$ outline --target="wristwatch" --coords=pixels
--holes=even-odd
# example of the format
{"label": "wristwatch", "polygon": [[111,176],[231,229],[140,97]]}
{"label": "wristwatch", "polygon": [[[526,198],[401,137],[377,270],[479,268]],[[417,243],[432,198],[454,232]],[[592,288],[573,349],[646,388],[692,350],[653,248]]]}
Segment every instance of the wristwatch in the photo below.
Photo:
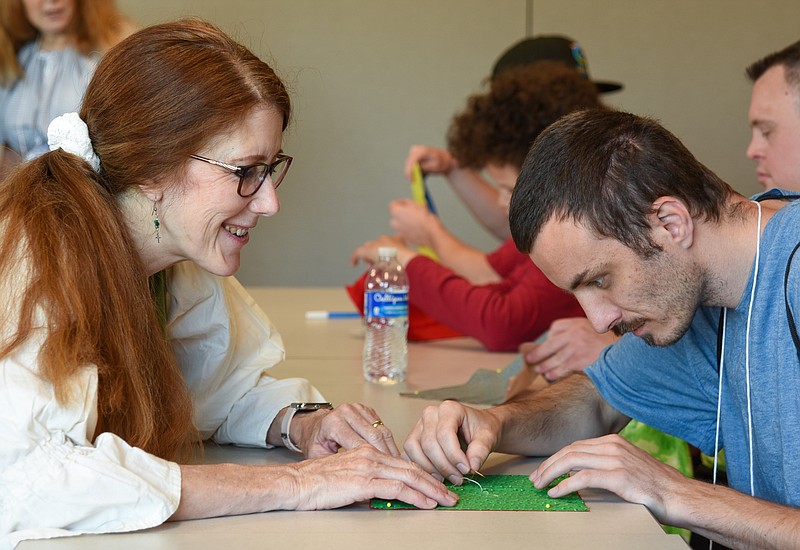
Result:
{"label": "wristwatch", "polygon": [[282,419],[281,426],[281,438],[285,447],[293,452],[302,453],[302,450],[290,439],[290,427],[291,421],[296,413],[311,412],[324,409],[331,410],[334,408],[331,403],[327,402],[316,403],[298,402],[294,402],[289,405]]}

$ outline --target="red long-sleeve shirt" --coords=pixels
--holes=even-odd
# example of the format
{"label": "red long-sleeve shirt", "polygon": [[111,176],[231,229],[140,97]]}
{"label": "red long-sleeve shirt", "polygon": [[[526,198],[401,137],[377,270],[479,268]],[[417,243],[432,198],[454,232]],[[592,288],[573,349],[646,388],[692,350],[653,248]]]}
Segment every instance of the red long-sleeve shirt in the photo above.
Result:
{"label": "red long-sleeve shirt", "polygon": [[519,252],[510,237],[498,249],[487,255],[488,262],[503,280],[499,283],[478,286],[457,275],[453,271],[422,255],[417,256],[408,263],[406,270],[409,280],[409,298],[411,303],[438,321],[468,336],[476,338],[488,349],[494,351],[516,351],[521,343],[532,341],[548,329],[553,320],[585,315],[574,297],[551,283],[529,257]]}

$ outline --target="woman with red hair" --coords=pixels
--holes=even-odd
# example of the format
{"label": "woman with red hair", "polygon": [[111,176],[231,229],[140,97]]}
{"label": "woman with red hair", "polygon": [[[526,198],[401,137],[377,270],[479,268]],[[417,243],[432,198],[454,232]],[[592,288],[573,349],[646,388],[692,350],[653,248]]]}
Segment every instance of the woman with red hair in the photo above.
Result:
{"label": "woman with red hair", "polygon": [[[290,99],[282,82],[269,66],[214,27],[196,20],[150,26],[125,39],[102,57],[79,111],[58,117],[47,130],[51,150],[13,171],[0,189],[0,359],[0,543],[67,534],[129,531],[155,526],[167,520],[241,514],[279,509],[304,510],[333,508],[376,497],[400,499],[423,508],[455,504],[456,498],[442,483],[402,458],[389,430],[373,409],[356,403],[332,408],[306,379],[277,380],[267,373],[284,355],[281,339],[269,320],[232,276],[240,266],[240,255],[259,219],[278,213],[276,190],[293,160],[282,150],[282,136],[290,117]],[[188,457],[201,439],[267,449],[283,445],[311,460],[280,465],[191,464]]]}

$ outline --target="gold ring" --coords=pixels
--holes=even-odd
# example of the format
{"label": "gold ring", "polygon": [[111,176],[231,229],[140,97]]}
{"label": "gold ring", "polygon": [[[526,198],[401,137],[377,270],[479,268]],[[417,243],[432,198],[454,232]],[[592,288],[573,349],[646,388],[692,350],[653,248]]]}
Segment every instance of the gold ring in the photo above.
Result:
{"label": "gold ring", "polygon": [[385,424],[382,422],[383,421],[379,419],[372,422],[372,427],[374,428],[378,428],[376,427],[381,426]]}

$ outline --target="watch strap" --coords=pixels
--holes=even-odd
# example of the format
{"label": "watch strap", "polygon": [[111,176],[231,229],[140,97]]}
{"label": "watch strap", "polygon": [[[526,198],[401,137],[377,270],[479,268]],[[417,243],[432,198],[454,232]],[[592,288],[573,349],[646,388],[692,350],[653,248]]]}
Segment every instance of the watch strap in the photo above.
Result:
{"label": "watch strap", "polygon": [[295,414],[305,412],[311,412],[324,409],[334,409],[330,402],[320,403],[294,402],[289,405],[282,419],[281,424],[280,436],[283,443],[286,448],[294,452],[299,453],[303,452],[292,440],[290,436],[290,430],[291,422]]}

